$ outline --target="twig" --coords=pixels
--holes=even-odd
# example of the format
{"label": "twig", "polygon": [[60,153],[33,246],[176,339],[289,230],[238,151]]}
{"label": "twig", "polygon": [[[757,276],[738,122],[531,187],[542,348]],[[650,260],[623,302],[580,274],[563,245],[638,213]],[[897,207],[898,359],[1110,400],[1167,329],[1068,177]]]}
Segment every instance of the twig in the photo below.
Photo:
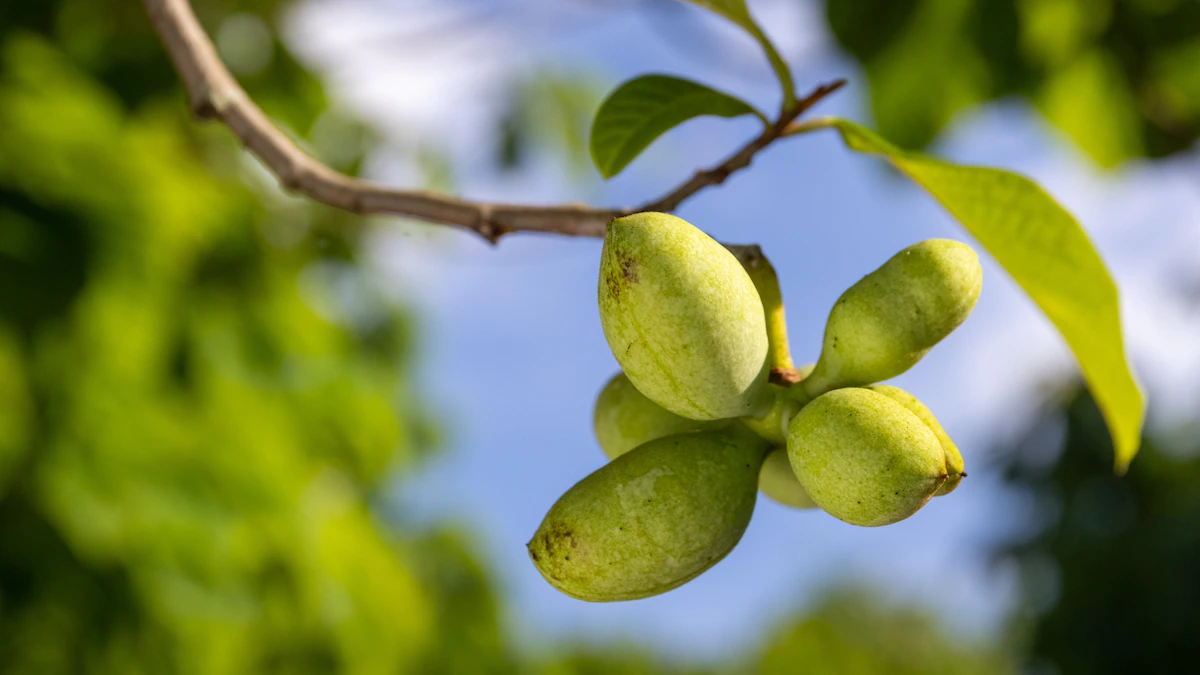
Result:
{"label": "twig", "polygon": [[821,85],[795,105],[793,109],[781,116],[779,120],[715,168],[698,171],[694,176],[660,199],[645,204],[635,211],[673,211],[685,200],[705,187],[722,184],[731,174],[750,165],[755,155],[775,141],[784,136],[791,124],[801,115],[830,94],[843,87],[847,83],[843,78],[829,83]]}
{"label": "twig", "polygon": [[337,172],[305,153],[268,119],[228,71],[186,0],[143,0],[147,11],[187,91],[193,113],[201,119],[216,119],[226,125],[279,179],[284,186],[330,206],[357,213],[392,214],[469,229],[494,242],[508,232],[524,231],[602,237],[608,220],[640,211],[673,211],[690,196],[707,187],[723,183],[729,175],[749,165],[756,154],[784,135],[789,125],[814,104],[843,85],[841,80],[815,89],[760,135],[714,168],[701,171],[663,197],[633,209],[606,209],[573,204],[542,206],[481,203],[426,191],[387,188]]}

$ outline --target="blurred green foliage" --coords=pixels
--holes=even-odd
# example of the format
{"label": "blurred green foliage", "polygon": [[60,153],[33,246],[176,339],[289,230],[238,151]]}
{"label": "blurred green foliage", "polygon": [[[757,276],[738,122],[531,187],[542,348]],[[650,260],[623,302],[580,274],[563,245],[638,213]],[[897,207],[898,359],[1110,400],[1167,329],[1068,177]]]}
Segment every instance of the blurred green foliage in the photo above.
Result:
{"label": "blurred green foliage", "polygon": [[525,169],[531,158],[539,154],[561,157],[573,176],[590,176],[593,167],[588,145],[591,121],[604,96],[604,82],[598,79],[581,73],[560,73],[547,70],[530,74],[516,80],[509,86],[503,110],[497,121],[497,142],[494,161],[501,170]]}
{"label": "blurred green foliage", "polygon": [[[437,651],[436,604],[411,557],[365,506],[391,470],[414,461],[429,445],[428,423],[403,379],[410,342],[406,318],[364,291],[354,315],[318,316],[299,282],[318,269],[354,277],[355,220],[293,202],[276,193],[220,129],[201,129],[186,117],[177,84],[137,4],[88,1],[5,4],[0,59],[0,358],[4,415],[0,515],[0,667],[6,672],[381,672],[412,668]],[[272,64],[247,84],[273,115],[303,133],[316,126],[324,105],[319,86],[274,43]],[[200,4],[209,14],[233,8]]]}
{"label": "blurred green foliage", "polygon": [[767,646],[757,670],[765,675],[789,675],[797,673],[808,675],[997,675],[1016,672],[1010,652],[996,646],[948,637],[930,614],[911,608],[890,605],[864,589],[833,592],[812,611],[788,624]]}
{"label": "blurred green foliage", "polygon": [[875,123],[883,136],[909,149],[927,145],[960,111],[1014,94],[1030,100],[1049,122],[1061,129],[1100,165],[1110,167],[1133,157],[1162,157],[1188,149],[1200,135],[1200,23],[1200,4],[1190,0],[831,0],[826,3],[828,21],[837,42],[864,66]]}
{"label": "blurred green foliage", "polygon": [[[713,667],[674,667],[625,646],[560,646],[533,654],[516,649],[501,600],[468,535],[445,527],[417,534],[387,525],[380,492],[434,448],[436,435],[411,383],[412,319],[383,298],[357,260],[364,221],[285,196],[221,127],[197,125],[139,4],[120,0],[48,0],[0,4],[0,550],[0,673],[459,673],[630,674],[660,672],[869,673],[1010,673],[1008,657],[992,647],[960,644],[923,613],[885,606],[865,595],[833,596],[786,626],[759,651]],[[194,1],[210,32],[235,36],[226,56],[256,101],[308,148],[341,169],[356,170],[370,132],[330,111],[319,83],[298,66],[268,27],[283,0]],[[585,93],[568,88],[549,96],[574,111]]]}
{"label": "blurred green foliage", "polygon": [[1112,443],[1093,400],[1081,388],[1071,392],[1025,435],[1005,461],[1009,485],[1029,506],[1024,530],[996,552],[997,560],[1014,563],[1022,581],[1031,665],[1049,665],[1064,675],[1119,673],[1190,672],[1200,660],[1200,612],[1200,475],[1200,444],[1194,423],[1170,438],[1148,439],[1126,478],[1115,478],[1109,470]]}

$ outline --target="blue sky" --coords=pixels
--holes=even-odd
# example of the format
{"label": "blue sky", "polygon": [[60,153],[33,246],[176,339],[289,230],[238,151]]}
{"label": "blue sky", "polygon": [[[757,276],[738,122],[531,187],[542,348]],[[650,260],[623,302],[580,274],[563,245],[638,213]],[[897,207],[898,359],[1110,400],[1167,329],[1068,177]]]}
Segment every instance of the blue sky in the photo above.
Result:
{"label": "blue sky", "polygon": [[[1002,492],[987,459],[995,446],[1013,438],[1039,399],[1075,370],[1068,352],[1037,310],[985,255],[985,289],[973,318],[898,382],[928,404],[962,447],[970,476],[959,490],[896,526],[857,529],[818,512],[796,512],[762,499],[745,539],[727,559],[695,581],[666,595],[630,603],[591,605],[562,596],[544,583],[526,557],[524,545],[555,498],[605,459],[590,433],[594,395],[617,369],[602,335],[595,301],[600,241],[515,235],[492,247],[468,234],[390,219],[375,230],[370,258],[380,284],[420,312],[420,384],[446,423],[447,451],[397,487],[397,505],[406,521],[462,523],[480,537],[481,550],[506,594],[520,638],[539,644],[555,639],[633,639],[664,652],[693,657],[718,656],[757,641],[778,620],[842,580],[868,581],[890,596],[928,603],[965,632],[989,630],[1012,605],[1012,574],[985,565],[982,546],[1014,528],[1029,505],[1021,496]],[[669,134],[611,183],[570,177],[556,158],[543,157],[519,176],[497,176],[491,167],[492,121],[510,78],[538,69],[586,73],[614,84],[643,72],[665,72],[701,79],[772,109],[777,105],[771,75],[748,39],[697,12],[678,13],[658,2],[323,0],[306,5],[282,24],[295,47],[328,80],[337,104],[377,123],[389,140],[370,170],[379,181],[408,186],[421,181],[419,168],[397,148],[428,144],[452,156],[462,193],[481,198],[528,202],[582,201],[627,205],[657,194],[697,168],[717,161],[755,132],[754,121],[698,120]],[[1025,106],[1013,101],[962,117],[934,150],[955,160],[1013,168],[1037,179],[1083,220],[1121,285],[1131,350],[1163,420],[1193,408],[1200,365],[1200,315],[1180,289],[1200,281],[1193,275],[1200,250],[1200,201],[1194,158],[1100,173]],[[758,242],[779,268],[796,361],[816,360],[826,312],[841,291],[906,245],[935,236],[974,242],[925,195],[869,158],[848,153],[832,133],[781,142],[727,184],[688,201],[679,214],[724,242]],[[844,76],[852,83],[820,110],[866,121],[862,78],[822,32],[820,2],[750,2],[792,61],[801,87]]]}

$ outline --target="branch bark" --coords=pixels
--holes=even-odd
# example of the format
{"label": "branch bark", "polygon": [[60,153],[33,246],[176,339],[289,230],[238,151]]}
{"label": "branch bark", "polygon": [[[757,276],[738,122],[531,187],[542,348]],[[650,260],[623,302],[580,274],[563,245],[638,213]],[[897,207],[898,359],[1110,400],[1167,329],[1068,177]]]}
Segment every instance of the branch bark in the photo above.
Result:
{"label": "branch bark", "polygon": [[335,171],[304,152],[269,120],[228,71],[186,0],[143,0],[144,5],[188,93],[191,109],[198,118],[217,120],[226,125],[257,158],[288,188],[329,206],[357,213],[390,214],[469,229],[494,242],[506,233],[519,231],[602,237],[608,220],[640,211],[673,211],[689,197],[710,186],[721,184],[733,173],[748,166],[756,154],[786,134],[788,126],[812,106],[845,83],[841,80],[819,87],[785,113],[774,124],[714,168],[702,170],[664,196],[632,209],[597,208],[578,204],[534,206],[477,202],[427,191],[388,188]]}

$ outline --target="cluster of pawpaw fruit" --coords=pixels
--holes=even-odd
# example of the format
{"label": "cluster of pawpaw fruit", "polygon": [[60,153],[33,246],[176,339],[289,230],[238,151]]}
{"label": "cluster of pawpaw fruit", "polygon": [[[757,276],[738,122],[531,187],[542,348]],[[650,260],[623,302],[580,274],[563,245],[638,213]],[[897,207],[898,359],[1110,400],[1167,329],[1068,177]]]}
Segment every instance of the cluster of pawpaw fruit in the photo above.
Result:
{"label": "cluster of pawpaw fruit", "polygon": [[604,334],[622,370],[601,390],[594,412],[595,435],[610,462],[572,487],[553,505],[527,547],[535,566],[554,587],[572,597],[595,602],[629,600],[660,594],[699,576],[731,551],[748,526],[759,490],[777,502],[797,508],[819,508],[848,524],[882,526],[910,517],[933,497],[950,493],[965,475],[962,456],[927,407],[902,389],[878,383],[904,373],[968,317],[978,298],[983,274],[977,256],[966,244],[948,240],[927,240],[904,249],[844,292],[829,313],[819,360],[782,383],[769,375],[786,338],[768,325],[783,318],[777,286],[767,289],[729,250],[687,222],[665,213],[642,213],[612,221],[607,227],[600,270],[599,303]]}

